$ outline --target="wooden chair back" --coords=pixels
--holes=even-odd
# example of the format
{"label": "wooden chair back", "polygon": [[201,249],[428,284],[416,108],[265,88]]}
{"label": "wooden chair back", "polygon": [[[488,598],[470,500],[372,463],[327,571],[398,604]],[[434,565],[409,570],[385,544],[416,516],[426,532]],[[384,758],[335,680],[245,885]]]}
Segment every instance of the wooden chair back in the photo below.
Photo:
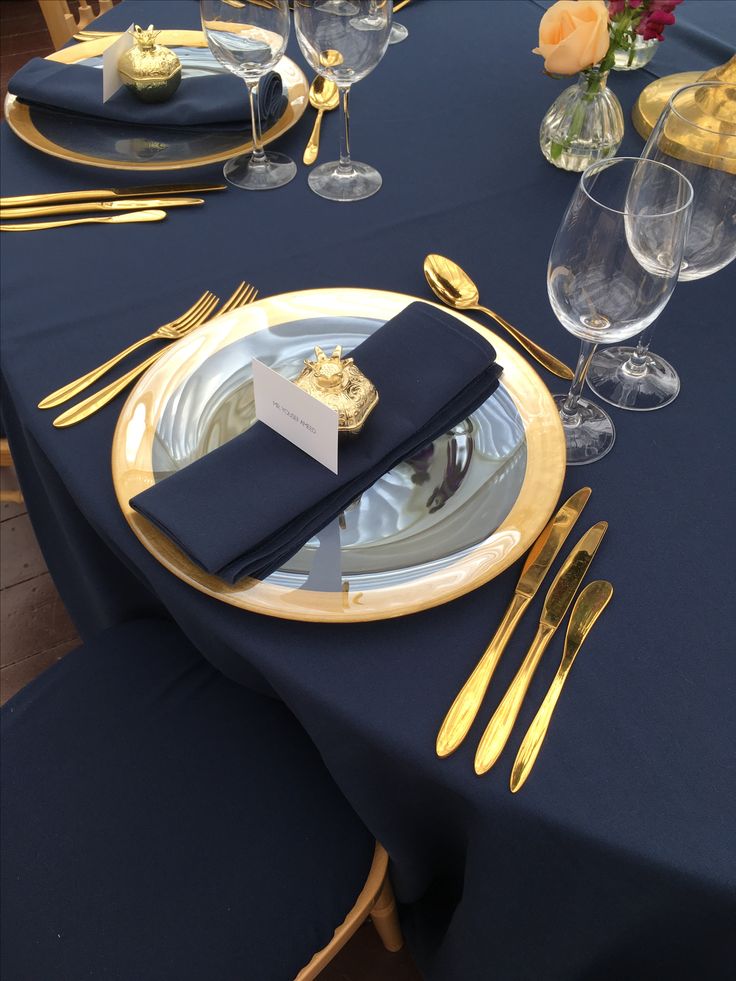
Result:
{"label": "wooden chair back", "polygon": [[78,10],[78,20],[74,17],[66,0],[37,0],[54,46],[57,50],[69,41],[76,32],[84,28],[98,15],[112,8],[112,0],[98,0],[98,12],[93,9],[86,0],[80,0]]}

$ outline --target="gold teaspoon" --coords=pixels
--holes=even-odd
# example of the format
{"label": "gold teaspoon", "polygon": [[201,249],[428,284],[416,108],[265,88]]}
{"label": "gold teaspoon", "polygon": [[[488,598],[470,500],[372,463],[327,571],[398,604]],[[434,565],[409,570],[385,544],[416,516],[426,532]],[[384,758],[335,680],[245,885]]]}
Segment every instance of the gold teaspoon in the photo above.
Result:
{"label": "gold teaspoon", "polygon": [[502,317],[490,309],[479,304],[479,292],[476,285],[462,268],[448,258],[435,254],[429,254],[424,261],[424,269],[425,277],[431,289],[440,300],[454,309],[465,310],[473,309],[484,313],[493,319],[515,339],[535,360],[552,373],[561,378],[569,380],[573,378],[573,371],[567,366],[540,346],[527,337]]}
{"label": "gold teaspoon", "polygon": [[160,210],[147,210],[103,217],[96,217],[56,221],[25,223],[18,223],[9,225],[5,224],[0,225],[0,231],[29,231],[92,223],[115,224],[159,221],[166,218],[166,211]]}
{"label": "gold teaspoon", "polygon": [[309,92],[309,99],[311,106],[317,110],[317,117],[303,156],[303,161],[307,166],[314,163],[318,155],[321,124],[324,112],[335,109],[339,104],[339,92],[336,83],[319,75],[312,82]]}
{"label": "gold teaspoon", "polygon": [[510,784],[511,791],[515,793],[522,787],[533,767],[549,726],[551,718],[568,674],[579,650],[593,626],[613,595],[613,587],[608,581],[594,581],[583,590],[574,606],[567,629],[562,660],[543,702],[528,730],[522,742],[512,769]]}

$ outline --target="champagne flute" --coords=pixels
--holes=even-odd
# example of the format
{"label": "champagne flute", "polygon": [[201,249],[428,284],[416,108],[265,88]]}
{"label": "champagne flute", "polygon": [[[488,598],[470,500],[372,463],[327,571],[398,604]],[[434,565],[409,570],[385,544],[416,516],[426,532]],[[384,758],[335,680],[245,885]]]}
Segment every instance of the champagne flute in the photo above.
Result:
{"label": "champagne flute", "polygon": [[296,173],[296,165],[288,156],[263,149],[258,108],[258,86],[260,79],[276,65],[284,53],[289,35],[290,23],[288,0],[241,0],[236,4],[223,0],[199,0],[202,25],[209,47],[217,60],[231,72],[244,80],[247,87],[251,113],[253,149],[251,153],[237,156],[226,162],[223,172],[228,181],[238,187],[250,190],[265,190],[280,187],[292,180]]}
{"label": "champagne flute", "polygon": [[[357,0],[351,5],[359,7],[354,18],[329,10],[328,0],[297,0],[295,7],[295,27],[300,48],[311,67],[319,74],[335,83],[342,94],[343,124],[339,161],[323,164],[311,171],[308,181],[313,191],[321,196],[333,201],[358,201],[376,193],[383,183],[380,173],[369,165],[351,160],[350,152],[349,95],[352,84],[368,75],[378,64],[386,51],[391,26],[392,0]],[[374,27],[368,30],[356,28],[355,21],[374,17]]]}
{"label": "champagne flute", "polygon": [[[655,126],[642,153],[642,158],[665,162],[678,170],[693,184],[694,194],[691,223],[679,276],[680,281],[694,280],[714,274],[736,258],[736,84],[711,81],[688,85],[673,94]],[[653,324],[640,337],[636,347],[616,346],[597,353],[592,360],[587,379],[589,387],[603,400],[618,407],[642,411],[660,408],[672,402],[680,390],[680,381],[676,371],[667,361],[649,350],[654,330]]]}
{"label": "champagne flute", "polygon": [[598,344],[619,341],[635,335],[654,321],[667,303],[676,284],[690,219],[693,190],[687,179],[675,169],[657,161],[622,157],[593,162],[584,172],[559,227],[550,255],[547,276],[548,294],[555,315],[566,329],[581,339],[581,350],[569,394],[555,397],[565,433],[568,465],[586,464],[601,459],[613,447],[615,432],[611,419],[598,405],[580,397],[586,374]]}

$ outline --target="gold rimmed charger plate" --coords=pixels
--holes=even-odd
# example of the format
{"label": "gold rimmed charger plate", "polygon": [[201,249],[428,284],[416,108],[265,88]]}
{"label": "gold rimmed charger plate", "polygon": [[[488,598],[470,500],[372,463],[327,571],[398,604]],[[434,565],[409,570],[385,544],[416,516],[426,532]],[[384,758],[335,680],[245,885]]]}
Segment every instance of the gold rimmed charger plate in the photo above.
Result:
{"label": "gold rimmed charger plate", "polygon": [[500,338],[458,313],[451,314],[492,343],[503,366],[502,385],[523,425],[527,458],[522,484],[508,513],[494,531],[441,568],[431,568],[405,581],[354,591],[346,574],[341,589],[332,592],[289,587],[270,581],[245,579],[233,586],[201,570],[164,534],[129,506],[130,499],[155,483],[154,447],[167,406],[181,404],[185,384],[202,365],[248,335],[314,319],[316,325],[328,318],[361,319],[386,322],[418,298],[396,293],[361,289],[320,289],[280,295],[262,300],[217,319],[178,342],[141,378],[122,409],[113,439],[112,474],[117,499],[128,524],[146,549],[174,575],[203,593],[240,608],[285,619],[322,622],[357,622],[395,617],[420,611],[452,600],[488,582],[520,557],[536,539],[556,506],[562,486],[566,462],[564,434],[548,390],[529,363]]}
{"label": "gold rimmed charger plate", "polygon": [[[9,93],[5,101],[5,116],[9,126],[20,139],[41,152],[72,162],[105,169],[141,171],[170,171],[202,166],[223,161],[252,150],[251,139],[215,152],[195,153],[182,159],[172,160],[111,158],[90,152],[63,146],[43,133],[34,123],[32,109]],[[297,123],[308,106],[308,82],[303,72],[291,59],[283,57],[274,70],[280,74],[288,96],[288,103],[284,112],[274,124],[263,133],[263,144],[271,143]],[[82,42],[50,54],[47,59],[67,64],[73,64],[101,55],[108,46],[118,40],[116,36]],[[177,36],[180,44],[207,49],[202,31],[178,31]],[[72,126],[74,117],[70,112],[69,119]],[[107,123],[110,128],[115,127],[115,123]],[[247,97],[244,86],[244,103]]]}

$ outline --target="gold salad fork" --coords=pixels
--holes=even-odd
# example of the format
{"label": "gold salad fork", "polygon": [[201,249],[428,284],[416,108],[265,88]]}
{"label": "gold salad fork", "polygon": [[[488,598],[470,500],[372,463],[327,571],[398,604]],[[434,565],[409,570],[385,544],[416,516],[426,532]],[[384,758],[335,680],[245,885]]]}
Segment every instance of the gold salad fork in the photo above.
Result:
{"label": "gold salad fork", "polygon": [[162,339],[178,339],[203,322],[219,302],[219,298],[207,290],[188,310],[174,320],[161,326],[152,333],[135,342],[115,356],[93,370],[58,389],[46,397],[38,404],[38,408],[45,409],[59,405],[73,397],[93,383],[127,356],[150,341]]}
{"label": "gold salad fork", "polygon": [[[53,423],[54,427],[61,428],[72,425],[87,418],[112,400],[136,378],[157,361],[169,348],[164,348],[156,352],[143,362],[99,391],[94,393],[56,418]],[[232,310],[246,305],[254,301],[258,294],[258,290],[243,281],[215,315],[219,316]],[[184,336],[208,319],[214,319],[206,316],[185,329],[178,337]],[[210,306],[209,311],[220,301],[214,296],[215,303]]]}

